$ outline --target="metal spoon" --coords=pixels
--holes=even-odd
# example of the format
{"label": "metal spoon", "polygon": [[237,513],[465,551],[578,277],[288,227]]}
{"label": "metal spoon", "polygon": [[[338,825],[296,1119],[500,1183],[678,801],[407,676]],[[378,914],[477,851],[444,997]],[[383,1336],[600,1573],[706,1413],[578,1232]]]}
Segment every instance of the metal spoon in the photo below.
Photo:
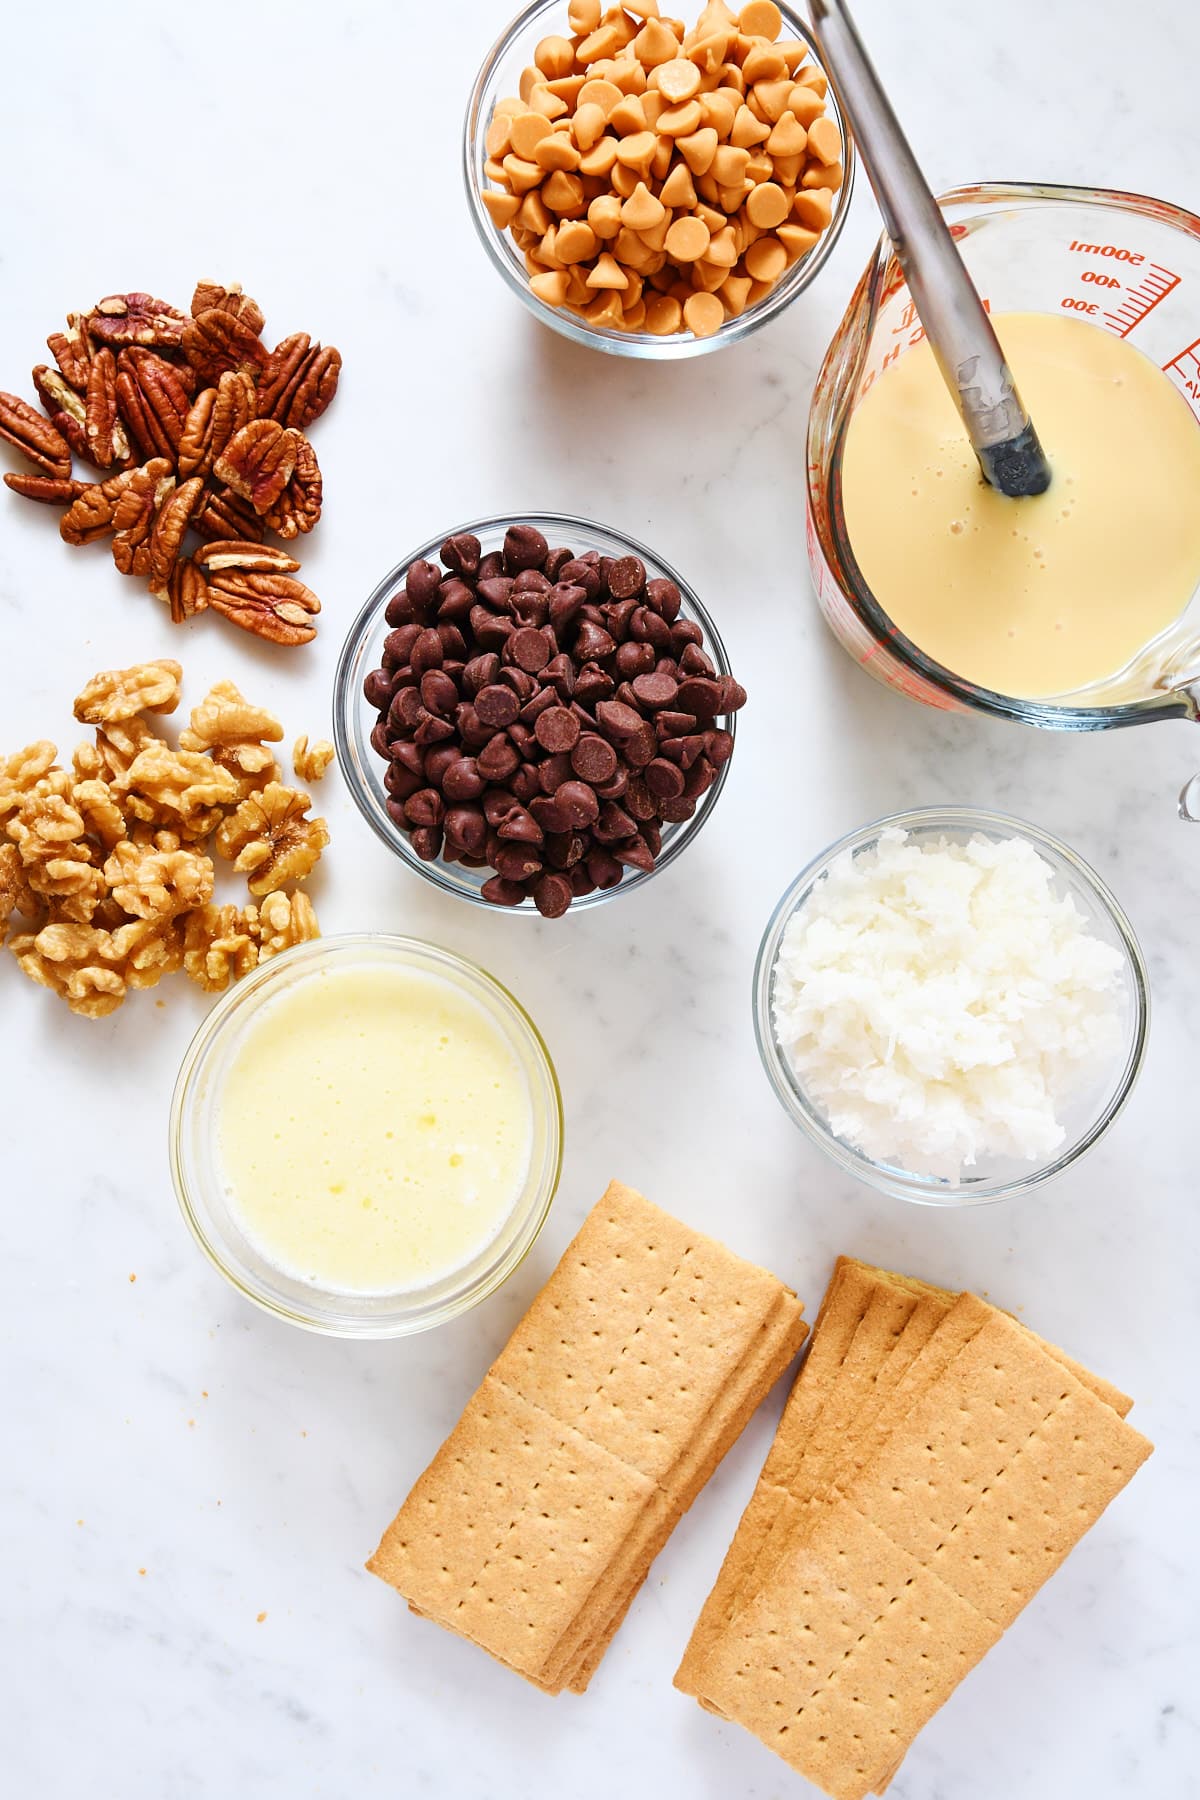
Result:
{"label": "metal spoon", "polygon": [[810,0],[813,32],[840,107],[852,130],[919,317],[989,485],[1010,498],[1043,493],[1050,485],[1051,470],[1035,429],[1022,402],[993,327],[850,16],[841,0]]}

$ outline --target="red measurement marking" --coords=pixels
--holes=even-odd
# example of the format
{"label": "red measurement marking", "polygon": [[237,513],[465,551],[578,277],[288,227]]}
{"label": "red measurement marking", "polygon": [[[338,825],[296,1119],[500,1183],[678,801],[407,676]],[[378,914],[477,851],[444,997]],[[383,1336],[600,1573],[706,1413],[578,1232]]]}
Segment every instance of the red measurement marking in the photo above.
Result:
{"label": "red measurement marking", "polygon": [[1200,398],[1200,337],[1186,347],[1167,363],[1163,365],[1164,371],[1177,373],[1185,391],[1193,400]]}
{"label": "red measurement marking", "polygon": [[1127,337],[1180,283],[1180,276],[1156,264],[1150,264],[1147,273],[1139,283],[1125,288],[1122,305],[1103,315],[1105,322],[1121,338]]}

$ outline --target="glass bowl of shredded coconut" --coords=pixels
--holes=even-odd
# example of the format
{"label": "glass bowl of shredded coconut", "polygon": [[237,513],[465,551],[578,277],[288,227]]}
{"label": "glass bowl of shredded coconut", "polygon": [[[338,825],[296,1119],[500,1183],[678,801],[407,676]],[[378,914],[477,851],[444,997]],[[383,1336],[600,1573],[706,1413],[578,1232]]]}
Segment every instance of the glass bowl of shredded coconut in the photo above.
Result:
{"label": "glass bowl of shredded coconut", "polygon": [[1148,971],[1130,923],[1100,878],[1065,845],[1023,821],[981,811],[930,809],[884,819],[843,839],[803,872],[784,895],[764,936],[755,973],[756,1033],[765,1069],[786,1112],[843,1168],[891,1195],[923,1203],[962,1206],[1009,1198],[1055,1178],[1095,1145],[1119,1115],[1138,1077],[1146,1045],[1149,1015]]}

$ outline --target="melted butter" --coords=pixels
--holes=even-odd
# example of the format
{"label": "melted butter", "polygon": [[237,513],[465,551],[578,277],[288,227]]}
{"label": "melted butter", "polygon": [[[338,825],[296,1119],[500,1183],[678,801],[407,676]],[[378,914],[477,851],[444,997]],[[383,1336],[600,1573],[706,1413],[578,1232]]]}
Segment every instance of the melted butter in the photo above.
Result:
{"label": "melted butter", "polygon": [[1182,396],[1140,350],[1085,321],[1045,314],[1010,314],[992,321],[1054,470],[1051,487],[1040,497],[1010,501],[986,485],[927,342],[909,350],[877,380],[853,415],[844,449],[843,486],[847,531],[862,573],[889,618],[926,654],[961,677],[1005,695],[1034,698],[1071,693],[1110,679],[1181,617],[1200,582],[1200,428]]}
{"label": "melted butter", "polygon": [[345,1292],[397,1292],[424,1287],[468,1264],[495,1238],[512,1212],[527,1177],[533,1134],[530,1094],[516,1057],[496,1025],[475,1002],[435,977],[393,969],[326,971],[305,979],[270,1003],[249,1028],[225,1079],[219,1111],[219,1155],[232,1211],[265,1258],[294,1277]]}

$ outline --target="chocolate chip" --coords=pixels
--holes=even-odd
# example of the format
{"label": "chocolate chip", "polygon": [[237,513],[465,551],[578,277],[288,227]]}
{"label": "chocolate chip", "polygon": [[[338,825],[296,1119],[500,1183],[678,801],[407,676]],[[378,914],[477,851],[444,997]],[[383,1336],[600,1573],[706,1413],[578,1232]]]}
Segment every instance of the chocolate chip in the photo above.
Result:
{"label": "chocolate chip", "polygon": [[631,681],[654,670],[656,660],[654,648],[649,643],[630,640],[620,644],[616,654],[616,670],[623,680]]}
{"label": "chocolate chip", "polygon": [[483,797],[482,806],[486,822],[494,829],[498,828],[519,803],[507,788],[494,788],[487,791]]}
{"label": "chocolate chip", "polygon": [[570,710],[559,705],[555,705],[541,712],[536,721],[534,728],[538,743],[550,754],[570,753],[580,741],[581,729],[578,719]]}
{"label": "chocolate chip", "polygon": [[389,626],[396,627],[401,626],[413,620],[415,615],[413,604],[406,591],[402,589],[390,597],[385,609],[385,619]]}
{"label": "chocolate chip", "polygon": [[549,551],[543,565],[544,571],[548,578],[553,582],[558,580],[562,567],[573,560],[573,552],[568,548],[558,547]]}
{"label": "chocolate chip", "polygon": [[545,840],[544,857],[548,866],[563,871],[568,870],[580,862],[587,852],[589,845],[589,838],[580,832],[550,834]]}
{"label": "chocolate chip", "polygon": [[454,728],[451,723],[425,712],[413,735],[414,742],[423,749],[453,737]]}
{"label": "chocolate chip", "polygon": [[654,578],[646,583],[646,597],[650,604],[659,615],[670,624],[677,620],[682,604],[682,597],[678,586],[671,580],[664,578]]}
{"label": "chocolate chip", "polygon": [[576,619],[588,596],[584,587],[574,584],[560,582],[552,591],[549,603],[549,621],[560,634]]}
{"label": "chocolate chip", "polygon": [[691,819],[696,813],[696,801],[682,796],[676,800],[664,799],[659,804],[659,815],[664,823],[681,823]]}
{"label": "chocolate chip", "polygon": [[726,730],[714,730],[707,733],[705,753],[711,762],[718,767],[728,762],[733,753],[734,741],[732,735]]}
{"label": "chocolate chip", "polygon": [[412,647],[410,658],[411,666],[416,674],[420,675],[428,670],[440,668],[444,658],[444,653],[440,638],[436,630],[429,628],[421,632]]}
{"label": "chocolate chip", "polygon": [[493,651],[472,658],[467,662],[463,672],[463,688],[469,695],[474,696],[483,688],[493,683],[497,678],[500,668],[499,656]]}
{"label": "chocolate chip", "polygon": [[442,544],[439,553],[442,563],[448,568],[461,574],[474,575],[478,572],[482,549],[479,539],[472,534],[463,532],[453,535]]}
{"label": "chocolate chip", "polygon": [[632,684],[633,692],[638,703],[653,710],[673,707],[679,693],[679,685],[670,675],[663,673],[647,673],[636,676]]}
{"label": "chocolate chip", "polygon": [[506,652],[519,667],[530,674],[537,674],[545,668],[551,659],[552,651],[541,631],[525,626],[514,633],[506,646]]}
{"label": "chocolate chip", "polygon": [[519,753],[507,735],[503,731],[496,733],[481,751],[477,760],[479,772],[490,782],[502,782],[513,773],[520,763]]}
{"label": "chocolate chip", "polygon": [[690,771],[685,779],[684,796],[689,799],[696,800],[712,785],[716,777],[716,770],[706,757],[700,757]]}
{"label": "chocolate chip", "polygon": [[423,760],[423,774],[428,784],[439,789],[443,789],[445,775],[448,769],[460,759],[459,746],[455,743],[446,742],[435,746],[424,753]]}
{"label": "chocolate chip", "polygon": [[630,619],[630,635],[633,640],[650,644],[655,649],[661,651],[669,649],[672,643],[671,628],[662,617],[648,607],[639,607]]}
{"label": "chocolate chip", "polygon": [[511,610],[512,595],[515,584],[513,578],[505,576],[498,576],[485,580],[480,580],[476,585],[476,591],[480,600],[488,607],[497,612],[506,613]]}
{"label": "chocolate chip", "polygon": [[571,780],[562,784],[554,796],[554,802],[568,822],[568,829],[576,829],[594,824],[600,813],[600,804],[592,788],[577,780]]}
{"label": "chocolate chip", "polygon": [[609,845],[634,836],[638,829],[636,823],[625,810],[614,802],[609,802],[602,806],[593,830],[593,835],[598,844]]}
{"label": "chocolate chip", "polygon": [[447,811],[444,822],[445,836],[471,855],[480,855],[486,846],[488,831],[486,819],[478,808],[463,805],[451,808]]}
{"label": "chocolate chip", "polygon": [[414,742],[406,739],[392,744],[390,751],[391,760],[416,775],[421,775],[424,771],[426,756]]}
{"label": "chocolate chip", "polygon": [[614,692],[615,685],[611,677],[597,664],[589,662],[580,672],[576,678],[574,694],[575,701],[587,707],[607,698]]}
{"label": "chocolate chip", "polygon": [[377,710],[382,711],[388,707],[391,696],[391,683],[388,673],[381,668],[372,671],[367,677],[363,686],[363,692],[368,705]]}
{"label": "chocolate chip", "polygon": [[549,919],[559,918],[569,909],[574,895],[571,883],[564,875],[551,872],[540,875],[533,888],[533,901],[539,913]]}
{"label": "chocolate chip", "polygon": [[684,776],[682,770],[672,762],[660,758],[656,758],[645,767],[644,778],[649,789],[658,798],[675,798],[682,794],[684,787]]}
{"label": "chocolate chip", "polygon": [[575,654],[577,658],[590,663],[599,663],[613,655],[616,647],[615,641],[609,632],[600,624],[585,619],[579,625],[575,640]]}
{"label": "chocolate chip", "polygon": [[519,719],[508,728],[508,734],[522,759],[528,763],[537,757],[539,748],[534,731]]}
{"label": "chocolate chip", "polygon": [[581,587],[589,598],[593,598],[599,594],[602,585],[598,565],[580,557],[565,564],[558,570],[556,579],[559,584],[567,583]]}
{"label": "chocolate chip", "polygon": [[385,789],[393,799],[401,805],[425,785],[425,779],[423,771],[419,774],[413,773],[399,764],[391,763],[387,768],[384,778]]}
{"label": "chocolate chip", "polygon": [[636,733],[643,724],[642,716],[636,709],[620,701],[606,701],[598,702],[595,708],[596,722],[607,737],[619,743]]}
{"label": "chocolate chip", "polygon": [[543,534],[533,526],[526,524],[517,524],[509,527],[504,540],[504,555],[506,568],[513,573],[531,569],[540,569],[548,555],[549,547]]}
{"label": "chocolate chip", "polygon": [[543,830],[529,812],[519,806],[512,809],[498,827],[498,834],[502,840],[540,846],[544,838]]}
{"label": "chocolate chip", "polygon": [[601,784],[611,781],[618,768],[617,752],[607,740],[593,733],[588,733],[580,736],[571,754],[571,767],[578,777],[592,785]]}
{"label": "chocolate chip", "polygon": [[431,712],[444,716],[451,713],[459,702],[459,693],[453,680],[441,669],[431,669],[421,676],[419,690],[422,703]]}
{"label": "chocolate chip", "polygon": [[596,886],[603,890],[618,885],[623,878],[623,869],[612,854],[601,848],[596,848],[589,853],[585,862],[587,873]]}
{"label": "chocolate chip", "polygon": [[724,677],[721,682],[722,690],[722,698],[720,710],[724,712],[734,712],[744,707],[747,701],[747,694],[743,686],[731,677]]}
{"label": "chocolate chip", "polygon": [[538,767],[538,775],[543,791],[548,795],[553,795],[564,782],[572,778],[573,770],[572,759],[561,753],[556,753],[547,757]]}
{"label": "chocolate chip", "polygon": [[718,681],[702,677],[688,678],[678,686],[678,702],[681,709],[694,713],[699,718],[713,718],[721,710],[722,688]]}
{"label": "chocolate chip", "polygon": [[608,584],[611,593],[617,600],[640,595],[646,586],[646,568],[638,557],[631,555],[615,560],[608,570]]}
{"label": "chocolate chip", "polygon": [[391,702],[388,713],[388,724],[391,729],[409,731],[415,729],[422,715],[423,704],[418,688],[404,688],[399,691]]}
{"label": "chocolate chip", "polygon": [[405,802],[405,816],[413,826],[440,826],[444,817],[444,804],[440,795],[432,787],[419,790]]}
{"label": "chocolate chip", "polygon": [[490,904],[515,907],[521,905],[526,897],[524,888],[516,883],[497,875],[484,883],[481,890],[482,897]]}
{"label": "chocolate chip", "polygon": [[437,614],[439,623],[449,623],[468,616],[475,602],[475,592],[461,579],[453,578],[440,584]]}
{"label": "chocolate chip", "polygon": [[478,581],[492,579],[503,574],[504,561],[502,551],[487,552],[481,559],[478,572]]}
{"label": "chocolate chip", "polygon": [[618,845],[612,853],[618,862],[640,871],[652,874],[656,865],[655,856],[646,843],[639,837]]}
{"label": "chocolate chip", "polygon": [[478,798],[484,790],[485,780],[479,771],[476,758],[460,757],[446,768],[442,783],[443,792],[448,801],[468,801]]}
{"label": "chocolate chip", "polygon": [[407,570],[405,581],[405,592],[413,610],[413,617],[420,619],[425,617],[436,601],[444,572],[434,563],[427,561],[417,561]]}
{"label": "chocolate chip", "polygon": [[560,805],[557,794],[553,797],[536,798],[529,803],[529,811],[548,835],[560,835],[569,833],[576,828],[575,824],[566,807]]}
{"label": "chocolate chip", "polygon": [[496,683],[481,689],[475,697],[475,709],[480,721],[496,730],[502,730],[516,720],[520,709],[520,704],[517,694],[508,686]]}

